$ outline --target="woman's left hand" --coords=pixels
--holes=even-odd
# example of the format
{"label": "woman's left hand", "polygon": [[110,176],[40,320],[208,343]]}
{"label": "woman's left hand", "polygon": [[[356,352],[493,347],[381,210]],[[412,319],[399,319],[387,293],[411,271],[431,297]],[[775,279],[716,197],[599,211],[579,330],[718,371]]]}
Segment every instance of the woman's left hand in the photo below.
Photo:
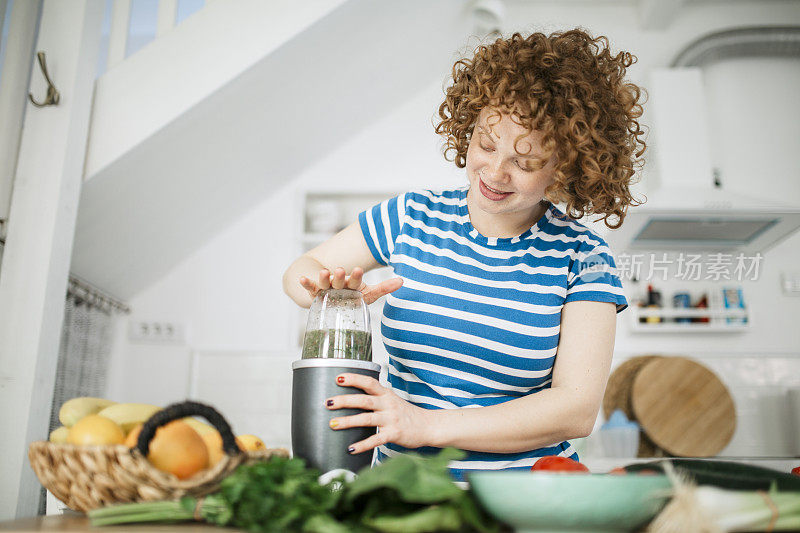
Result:
{"label": "woman's left hand", "polygon": [[427,444],[424,432],[429,426],[427,419],[430,415],[428,410],[415,406],[400,398],[388,388],[382,386],[376,379],[358,374],[345,373],[337,376],[337,382],[340,386],[361,388],[366,394],[355,394],[335,396],[327,400],[327,409],[334,410],[345,408],[362,409],[368,411],[359,414],[331,419],[330,426],[336,430],[357,427],[377,427],[379,432],[366,439],[352,444],[347,450],[352,454],[358,454],[390,442],[408,448],[416,448]]}

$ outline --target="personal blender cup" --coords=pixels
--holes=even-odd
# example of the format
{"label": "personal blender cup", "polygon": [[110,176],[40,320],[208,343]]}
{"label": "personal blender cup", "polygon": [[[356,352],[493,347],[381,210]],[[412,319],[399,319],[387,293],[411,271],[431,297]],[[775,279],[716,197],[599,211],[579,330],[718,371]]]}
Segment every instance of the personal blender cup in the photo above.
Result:
{"label": "personal blender cup", "polygon": [[328,398],[339,395],[364,393],[361,389],[339,386],[335,378],[342,373],[356,373],[379,379],[380,366],[372,361],[371,335],[369,311],[360,291],[349,289],[331,289],[319,292],[309,310],[301,359],[292,363],[293,377],[291,428],[293,455],[305,459],[307,464],[324,472],[341,468],[355,472],[371,464],[372,450],[358,454],[351,454],[346,450],[353,444],[376,433],[375,427],[363,427],[334,430],[329,427],[330,419],[361,413],[359,409],[328,410],[324,404]]}

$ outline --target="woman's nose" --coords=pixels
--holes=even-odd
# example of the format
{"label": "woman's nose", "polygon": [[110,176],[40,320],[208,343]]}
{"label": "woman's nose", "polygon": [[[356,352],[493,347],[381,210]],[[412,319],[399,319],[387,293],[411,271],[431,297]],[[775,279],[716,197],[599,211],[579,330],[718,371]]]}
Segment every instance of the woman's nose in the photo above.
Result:
{"label": "woman's nose", "polygon": [[504,180],[508,174],[505,170],[502,160],[498,158],[490,161],[486,168],[486,172],[487,176],[496,182]]}

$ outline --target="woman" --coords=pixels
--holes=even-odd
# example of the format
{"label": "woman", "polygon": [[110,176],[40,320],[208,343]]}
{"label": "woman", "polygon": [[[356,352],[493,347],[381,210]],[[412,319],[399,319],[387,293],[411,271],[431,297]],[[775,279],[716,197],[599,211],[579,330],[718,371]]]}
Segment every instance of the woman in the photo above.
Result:
{"label": "woman", "polygon": [[[381,330],[390,359],[387,387],[368,377],[345,373],[336,378],[340,385],[360,388],[368,394],[338,396],[327,400],[327,409],[360,408],[365,413],[332,419],[333,429],[375,425],[378,433],[348,448],[354,454],[378,447],[377,460],[408,450],[453,446],[468,451],[466,459],[451,465],[457,478],[474,469],[529,468],[541,455],[577,456],[567,440],[588,435],[593,428],[608,377],[614,342],[616,314],[627,306],[607,243],[574,219],[587,214],[598,215],[610,227],[619,227],[633,199],[628,188],[645,146],[637,119],[641,116],[640,88],[624,80],[625,71],[636,59],[626,52],[611,55],[606,37],[593,38],[580,29],[548,35],[513,36],[479,48],[473,58],[456,62],[436,130],[446,139],[445,155],[466,171],[468,186],[456,190],[408,192],[361,213],[358,221],[296,260],[283,275],[285,292],[306,308],[319,290],[345,287],[360,290],[369,304],[386,294]],[[364,271],[388,264],[398,277],[370,287],[362,281]],[[564,203],[563,213],[553,203]]]}

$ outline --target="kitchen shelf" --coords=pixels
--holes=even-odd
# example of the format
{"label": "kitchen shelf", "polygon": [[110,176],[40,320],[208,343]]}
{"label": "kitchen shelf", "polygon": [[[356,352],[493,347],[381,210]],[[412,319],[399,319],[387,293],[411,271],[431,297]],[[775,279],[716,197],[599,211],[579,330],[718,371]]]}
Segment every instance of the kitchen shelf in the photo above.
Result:
{"label": "kitchen shelf", "polygon": [[[725,308],[717,309],[665,308],[649,308],[631,307],[631,331],[638,332],[668,333],[681,332],[732,333],[747,331],[750,325],[750,318],[747,309],[729,309]],[[692,322],[684,323],[674,321],[680,318],[708,318],[710,322]],[[659,322],[644,323],[639,320],[647,317],[658,317],[665,321]]]}
{"label": "kitchen shelf", "polygon": [[[788,473],[793,467],[797,466],[797,459],[789,457],[744,457],[721,455],[706,458],[684,457],[675,459],[692,460],[700,462],[710,460],[731,462],[758,466],[769,468]],[[592,473],[606,473],[617,467],[638,463],[652,462],[662,460],[669,460],[669,457],[658,458],[654,457],[612,457],[581,455],[581,462],[589,468]]]}

